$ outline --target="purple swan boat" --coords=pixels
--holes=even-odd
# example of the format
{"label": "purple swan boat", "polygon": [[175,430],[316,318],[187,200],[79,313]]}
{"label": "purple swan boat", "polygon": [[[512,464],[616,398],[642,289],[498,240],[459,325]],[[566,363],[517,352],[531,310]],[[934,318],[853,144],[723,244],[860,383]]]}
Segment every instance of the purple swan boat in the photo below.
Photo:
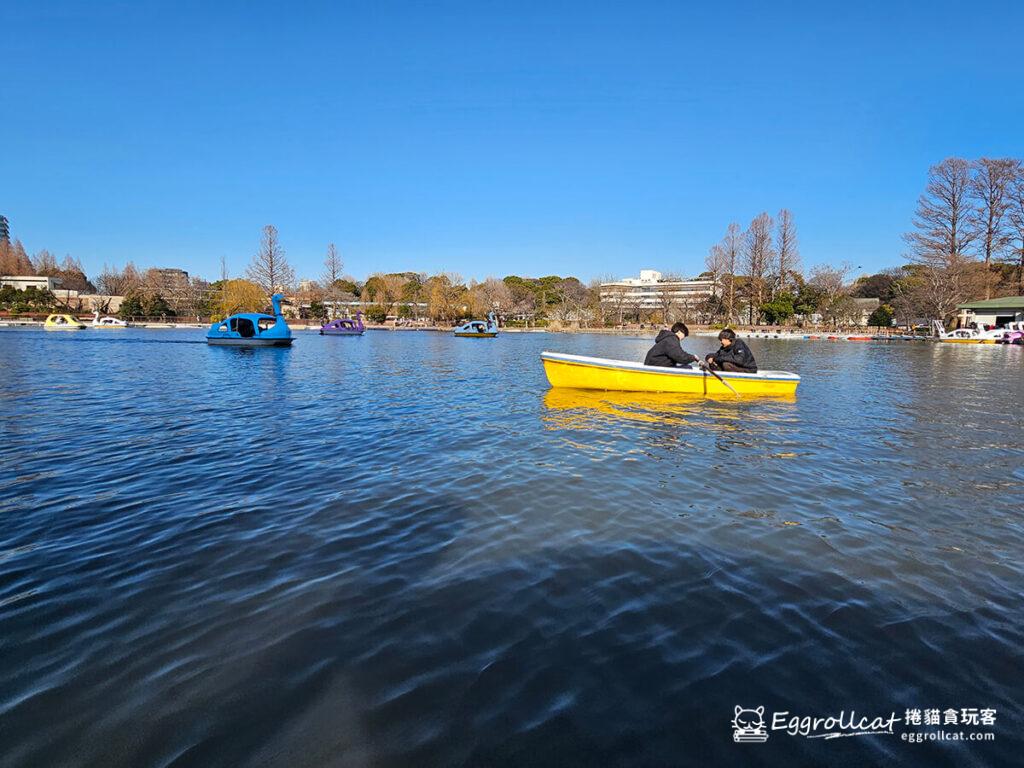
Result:
{"label": "purple swan boat", "polygon": [[332,320],[320,327],[320,335],[341,336],[358,336],[363,334],[365,327],[362,321],[363,312],[357,312],[355,320],[341,318]]}

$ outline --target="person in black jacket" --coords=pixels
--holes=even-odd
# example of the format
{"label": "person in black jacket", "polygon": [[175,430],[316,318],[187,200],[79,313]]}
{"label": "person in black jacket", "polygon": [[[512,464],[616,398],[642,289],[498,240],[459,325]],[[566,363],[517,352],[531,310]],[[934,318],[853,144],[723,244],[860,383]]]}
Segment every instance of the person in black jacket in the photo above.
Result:
{"label": "person in black jacket", "polygon": [[757,373],[757,366],[754,357],[748,346],[741,340],[737,338],[735,332],[729,329],[724,329],[717,335],[721,343],[720,349],[715,353],[707,356],[705,360],[710,369],[731,372]]}
{"label": "person in black jacket", "polygon": [[644,361],[644,365],[665,367],[684,366],[697,361],[697,357],[684,351],[681,346],[681,342],[688,334],[688,328],[683,322],[677,322],[668,330],[663,330],[658,333],[654,345],[648,352]]}

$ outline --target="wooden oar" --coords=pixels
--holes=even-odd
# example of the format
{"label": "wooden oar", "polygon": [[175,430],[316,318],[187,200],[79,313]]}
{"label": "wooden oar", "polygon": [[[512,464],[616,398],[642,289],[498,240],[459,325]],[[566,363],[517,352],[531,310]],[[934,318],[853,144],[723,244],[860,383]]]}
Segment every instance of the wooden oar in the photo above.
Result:
{"label": "wooden oar", "polygon": [[731,391],[732,391],[735,396],[740,397],[740,394],[725,380],[720,376],[705,362],[704,362],[702,366],[705,372],[709,372],[718,380]]}

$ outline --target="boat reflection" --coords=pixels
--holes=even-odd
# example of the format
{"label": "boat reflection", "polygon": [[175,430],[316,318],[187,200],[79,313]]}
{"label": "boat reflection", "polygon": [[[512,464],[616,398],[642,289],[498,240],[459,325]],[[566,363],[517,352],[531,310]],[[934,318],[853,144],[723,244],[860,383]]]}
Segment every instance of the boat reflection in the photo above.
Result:
{"label": "boat reflection", "polygon": [[[745,423],[779,419],[781,410],[791,412],[796,400],[796,396],[758,398],[746,397],[729,400],[711,400],[701,396],[676,393],[642,393],[552,388],[544,396],[545,414],[544,419],[550,428],[563,429],[593,429],[629,423],[658,425],[683,424],[698,420],[703,429],[730,432],[739,429],[740,416]],[[752,404],[763,405],[767,409],[749,408]]]}

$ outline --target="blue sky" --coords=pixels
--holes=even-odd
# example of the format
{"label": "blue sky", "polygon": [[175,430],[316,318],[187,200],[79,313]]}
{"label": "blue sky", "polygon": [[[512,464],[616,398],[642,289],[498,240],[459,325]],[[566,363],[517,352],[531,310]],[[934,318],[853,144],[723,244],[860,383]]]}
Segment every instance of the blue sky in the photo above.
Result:
{"label": "blue sky", "polygon": [[456,271],[468,278],[510,274],[626,275],[645,267],[697,274],[708,248],[734,219],[745,226],[759,211],[789,207],[795,214],[805,264],[847,261],[868,271],[899,263],[905,232],[929,165],[949,155],[1024,156],[1024,2],[906,3],[460,2],[27,2],[7,0],[1,4],[0,209],[28,249],[78,256],[90,272],[131,259],[141,266],[180,266],[213,280],[222,255],[237,275],[257,248],[261,225],[274,223],[299,276],[318,276],[327,242],[338,243],[347,271],[361,278],[376,270]]}

